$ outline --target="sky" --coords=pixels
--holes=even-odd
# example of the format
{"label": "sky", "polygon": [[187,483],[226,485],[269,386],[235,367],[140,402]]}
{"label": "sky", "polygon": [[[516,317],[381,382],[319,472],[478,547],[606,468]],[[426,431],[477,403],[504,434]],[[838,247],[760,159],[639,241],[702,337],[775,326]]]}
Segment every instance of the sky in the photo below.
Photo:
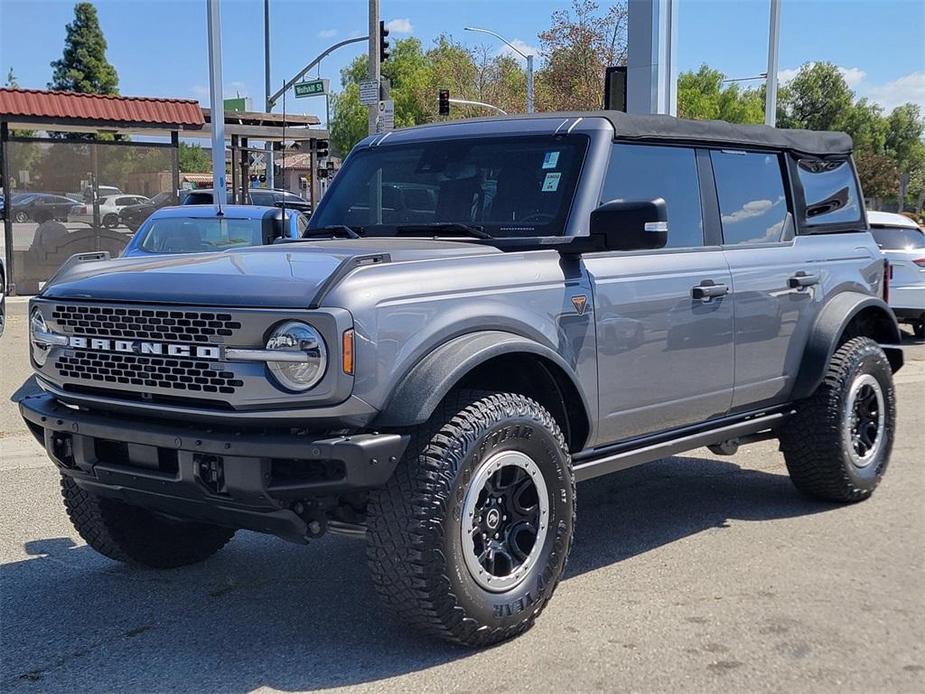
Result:
{"label": "sky", "polygon": [[[805,62],[830,61],[841,67],[852,89],[889,109],[909,100],[925,108],[925,0],[782,0],[780,59],[781,78],[786,81]],[[116,66],[123,95],[197,98],[205,107],[209,100],[205,0],[99,0],[95,3],[108,44],[108,60]],[[537,34],[548,27],[553,10],[570,7],[570,0],[381,0],[381,17],[389,22],[392,38],[418,37],[427,48],[441,32],[472,45],[509,50],[487,35],[464,32],[464,26],[473,25],[494,29],[527,53],[538,45]],[[694,69],[704,62],[731,77],[751,77],[766,71],[769,0],[679,0],[678,54],[680,71]],[[367,34],[367,0],[270,0],[272,85],[274,91],[334,42]],[[73,17],[73,2],[61,0],[0,0],[0,79],[12,66],[21,87],[45,88],[51,76],[50,62],[61,56],[66,25]],[[257,111],[264,101],[263,0],[224,0],[221,4],[225,96],[250,96]],[[319,74],[339,87],[340,69],[367,49],[362,42],[337,50],[322,63]],[[293,99],[289,94],[286,111],[324,116],[323,98]]]}

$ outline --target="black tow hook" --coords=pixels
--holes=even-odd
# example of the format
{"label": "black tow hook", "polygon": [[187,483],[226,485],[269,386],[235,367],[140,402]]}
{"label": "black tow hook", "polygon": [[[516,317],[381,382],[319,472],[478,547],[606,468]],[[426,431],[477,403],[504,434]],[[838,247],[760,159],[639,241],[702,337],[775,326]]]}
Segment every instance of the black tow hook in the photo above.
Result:
{"label": "black tow hook", "polygon": [[319,538],[325,534],[327,530],[327,517],[323,510],[313,503],[298,501],[292,505],[292,510],[306,522],[306,538],[311,539],[315,539]]}

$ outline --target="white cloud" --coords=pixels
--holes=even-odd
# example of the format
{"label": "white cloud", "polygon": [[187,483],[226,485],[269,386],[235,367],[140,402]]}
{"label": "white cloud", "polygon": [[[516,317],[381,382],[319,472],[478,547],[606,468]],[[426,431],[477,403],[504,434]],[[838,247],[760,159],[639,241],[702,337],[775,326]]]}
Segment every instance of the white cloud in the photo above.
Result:
{"label": "white cloud", "polygon": [[722,215],[722,222],[726,224],[733,224],[766,213],[774,204],[771,200],[765,199],[748,201],[739,209],[730,214],[726,214]]}
{"label": "white cloud", "polygon": [[859,68],[855,67],[848,68],[838,67],[839,70],[850,88],[855,89],[866,77],[866,72]]}
{"label": "white cloud", "polygon": [[911,102],[918,105],[925,111],[925,71],[917,71],[881,85],[870,85],[863,89],[859,89],[859,95],[865,96],[882,106],[887,112],[898,106],[907,102]]}
{"label": "white cloud", "polygon": [[413,26],[411,20],[408,18],[396,18],[385,23],[385,28],[394,34],[411,34],[413,31]]}
{"label": "white cloud", "polygon": [[[539,49],[519,39],[514,39],[510,42],[516,49],[525,55],[534,55],[534,62],[536,62],[539,55]],[[498,51],[498,55],[504,55],[513,57],[519,59],[523,58],[508,45],[504,44]]]}
{"label": "white cloud", "polygon": [[336,29],[326,29],[318,32],[317,35],[320,38],[329,38],[334,37],[338,33]]}

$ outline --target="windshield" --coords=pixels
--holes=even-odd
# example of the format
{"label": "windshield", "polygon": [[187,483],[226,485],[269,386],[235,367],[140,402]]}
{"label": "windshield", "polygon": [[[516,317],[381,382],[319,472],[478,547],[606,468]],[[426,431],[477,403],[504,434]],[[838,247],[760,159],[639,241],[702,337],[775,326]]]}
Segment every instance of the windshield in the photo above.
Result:
{"label": "windshield", "polygon": [[876,227],[871,230],[875,240],[879,247],[886,250],[900,250],[925,248],[925,233],[913,228],[893,227]]}
{"label": "windshield", "polygon": [[263,219],[205,218],[162,218],[150,221],[140,233],[141,238],[137,247],[152,253],[182,253],[212,251],[245,246],[262,245],[265,237]]}
{"label": "windshield", "polygon": [[530,136],[447,140],[401,145],[388,145],[354,152],[338,175],[315,216],[311,220],[311,227],[346,225],[367,235],[402,233],[402,227],[414,227],[417,233],[429,233],[420,226],[436,225],[431,235],[440,235],[436,227],[448,224],[475,225],[494,237],[562,235],[588,141],[583,135],[560,138]]}

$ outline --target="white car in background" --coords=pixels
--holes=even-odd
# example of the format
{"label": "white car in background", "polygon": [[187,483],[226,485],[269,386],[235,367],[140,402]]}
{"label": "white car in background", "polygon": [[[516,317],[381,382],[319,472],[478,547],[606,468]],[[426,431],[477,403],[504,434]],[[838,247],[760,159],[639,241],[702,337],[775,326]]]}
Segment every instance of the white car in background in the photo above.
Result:
{"label": "white car in background", "polygon": [[[102,197],[99,204],[100,224],[108,228],[116,228],[120,222],[120,213],[123,208],[133,205],[150,203],[150,199],[142,195],[128,194],[119,194]],[[69,221],[81,221],[91,224],[93,223],[93,205],[89,203],[83,203],[73,206],[68,216]]]}
{"label": "white car in background", "polygon": [[911,324],[916,337],[925,339],[925,232],[910,219],[900,214],[870,211],[867,216],[874,238],[890,265],[889,303],[899,321]]}

